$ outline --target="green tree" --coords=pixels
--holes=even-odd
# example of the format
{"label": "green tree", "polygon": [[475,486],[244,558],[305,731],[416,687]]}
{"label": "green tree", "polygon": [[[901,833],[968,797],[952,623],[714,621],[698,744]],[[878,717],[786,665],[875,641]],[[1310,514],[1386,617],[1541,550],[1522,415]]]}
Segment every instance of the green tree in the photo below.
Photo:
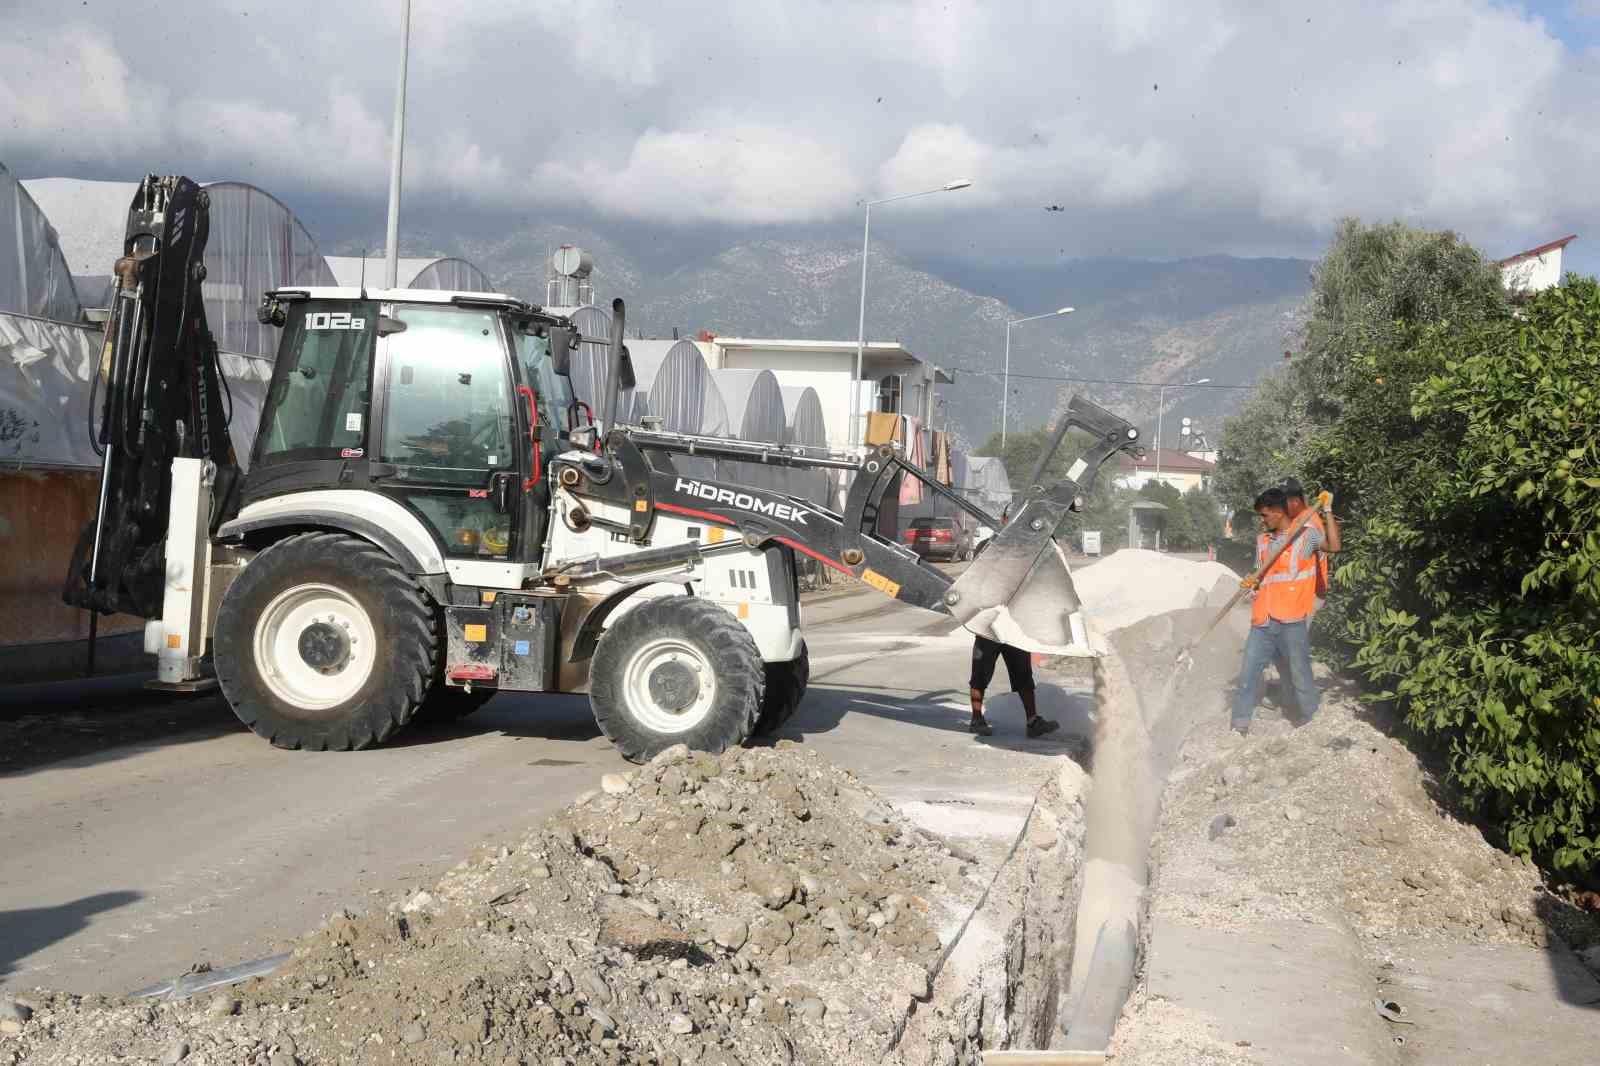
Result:
{"label": "green tree", "polygon": [[1396,382],[1416,378],[1403,413],[1368,396],[1346,405],[1346,415],[1319,436],[1313,462],[1326,462],[1341,478],[1370,466],[1345,457],[1387,439],[1389,484],[1363,485],[1361,531],[1338,574],[1346,637],[1355,645],[1355,665],[1401,707],[1413,728],[1441,739],[1449,750],[1452,779],[1469,803],[1502,827],[1511,848],[1567,868],[1590,868],[1600,861],[1600,460],[1595,410],[1600,404],[1600,290],[1592,279],[1569,279],[1568,286],[1539,294],[1518,315],[1435,324],[1410,347],[1379,357],[1373,372]]}

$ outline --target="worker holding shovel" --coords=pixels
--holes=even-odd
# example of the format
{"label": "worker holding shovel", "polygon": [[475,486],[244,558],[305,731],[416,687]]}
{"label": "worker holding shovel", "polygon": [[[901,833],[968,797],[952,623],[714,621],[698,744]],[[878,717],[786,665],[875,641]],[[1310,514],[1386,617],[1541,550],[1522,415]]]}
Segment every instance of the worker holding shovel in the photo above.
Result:
{"label": "worker holding shovel", "polygon": [[1253,506],[1266,531],[1257,541],[1257,563],[1266,567],[1243,583],[1253,591],[1251,631],[1247,640],[1231,724],[1241,734],[1247,733],[1259,698],[1263,671],[1267,664],[1280,656],[1287,662],[1289,679],[1303,721],[1309,721],[1320,703],[1312,675],[1309,640],[1309,620],[1315,605],[1318,552],[1326,542],[1320,527],[1305,520],[1291,524],[1285,494],[1281,488],[1270,488],[1258,495]]}

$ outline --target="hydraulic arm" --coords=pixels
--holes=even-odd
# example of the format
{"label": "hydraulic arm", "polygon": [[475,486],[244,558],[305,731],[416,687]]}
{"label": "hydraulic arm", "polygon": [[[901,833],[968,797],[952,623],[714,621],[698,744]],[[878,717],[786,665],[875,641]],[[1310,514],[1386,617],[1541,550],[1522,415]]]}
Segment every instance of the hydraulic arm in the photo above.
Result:
{"label": "hydraulic arm", "polygon": [[[1090,488],[1101,464],[1114,452],[1135,450],[1139,433],[1128,422],[1081,398],[1074,397],[1029,482],[1020,493],[1020,508],[1009,523],[989,514],[887,445],[872,448],[861,458],[825,451],[616,427],[608,433],[602,454],[557,464],[557,483],[580,501],[591,498],[627,508],[628,525],[614,524],[611,533],[635,543],[646,543],[658,515],[667,514],[735,532],[745,547],[779,546],[798,552],[906,603],[953,616],[974,633],[1036,651],[1087,651],[1087,642],[1063,549],[1056,539],[1064,518]],[[880,502],[899,476],[912,477],[998,533],[984,553],[957,579],[922,563],[912,551],[876,533]],[[853,471],[842,514],[780,493],[677,473],[669,457],[675,455],[793,467]],[[1047,485],[1038,480],[1071,427],[1087,432],[1094,439],[1063,480]],[[639,560],[621,554],[614,559],[586,560],[582,568],[559,575],[571,580],[636,566]],[[690,545],[662,553],[661,565],[676,565],[715,548]],[[604,522],[580,511],[578,521]]]}
{"label": "hydraulic arm", "polygon": [[103,457],[97,513],[80,538],[63,592],[66,602],[102,613],[123,612],[149,618],[161,616],[168,573],[166,542],[172,517],[173,459],[188,458],[207,463],[203,475],[215,478],[210,496],[225,500],[238,475],[228,428],[227,389],[203,305],[204,253],[209,227],[208,194],[187,177],[150,175],[142,181],[129,210],[123,256],[114,264],[115,292],[95,387],[105,389],[105,402],[95,436]]}

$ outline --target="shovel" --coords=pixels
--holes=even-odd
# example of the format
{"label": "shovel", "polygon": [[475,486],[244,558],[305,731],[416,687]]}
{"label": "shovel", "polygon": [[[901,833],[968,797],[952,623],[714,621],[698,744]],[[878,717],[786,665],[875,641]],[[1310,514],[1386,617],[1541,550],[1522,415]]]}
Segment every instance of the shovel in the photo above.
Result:
{"label": "shovel", "polygon": [[[1101,464],[1115,452],[1136,450],[1139,432],[1129,422],[1082,398],[1074,396],[1021,491],[1022,508],[986,545],[981,554],[947,591],[944,603],[953,617],[974,634],[1034,653],[1094,656],[1064,550],[1056,534],[1083,494],[1088,494]],[[1095,440],[1068,470],[1067,477],[1048,486],[1041,483],[1043,472],[1071,427],[1090,434]]]}
{"label": "shovel", "polygon": [[1231,611],[1247,593],[1256,589],[1267,572],[1298,537],[1313,516],[1320,511],[1324,512],[1331,508],[1332,502],[1331,492],[1324,491],[1319,494],[1315,507],[1310,507],[1292,522],[1282,543],[1250,577],[1241,581],[1238,589],[1200,633],[1180,650],[1177,659],[1177,668],[1185,670],[1193,666],[1193,652],[1213,630]]}

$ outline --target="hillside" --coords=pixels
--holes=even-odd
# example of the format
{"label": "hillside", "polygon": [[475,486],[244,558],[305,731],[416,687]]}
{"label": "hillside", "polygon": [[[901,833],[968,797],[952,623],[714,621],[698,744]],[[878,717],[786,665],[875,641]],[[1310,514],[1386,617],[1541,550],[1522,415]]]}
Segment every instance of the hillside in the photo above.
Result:
{"label": "hillside", "polygon": [[[883,245],[874,245],[868,270],[867,337],[894,340],[953,372],[957,382],[941,391],[949,400],[940,418],[974,446],[998,429],[1006,321],[1065,303],[1078,306],[1073,316],[1029,323],[1013,329],[1011,428],[1030,428],[1046,422],[1075,387],[1153,431],[1156,389],[1053,380],[1068,377],[1161,381],[1211,377],[1215,383],[1251,384],[1279,360],[1308,284],[1309,264],[1301,260],[1210,257],[1176,261],[1082,260],[1040,267],[905,261]],[[543,297],[547,250],[563,243],[576,243],[594,253],[596,290],[601,301],[620,294],[629,301],[630,330],[657,337],[706,329],[722,335],[855,338],[860,276],[859,247],[823,240],[754,240],[690,258],[677,268],[643,268],[641,255],[586,229],[539,227],[487,238],[445,241],[421,232],[408,241],[408,251],[448,250],[475,262],[508,291],[537,301]],[[1241,390],[1201,389],[1168,393],[1168,413],[1193,417],[1213,434],[1244,395]],[[651,261],[672,261],[652,247]],[[998,293],[1019,293],[1009,305]]]}

